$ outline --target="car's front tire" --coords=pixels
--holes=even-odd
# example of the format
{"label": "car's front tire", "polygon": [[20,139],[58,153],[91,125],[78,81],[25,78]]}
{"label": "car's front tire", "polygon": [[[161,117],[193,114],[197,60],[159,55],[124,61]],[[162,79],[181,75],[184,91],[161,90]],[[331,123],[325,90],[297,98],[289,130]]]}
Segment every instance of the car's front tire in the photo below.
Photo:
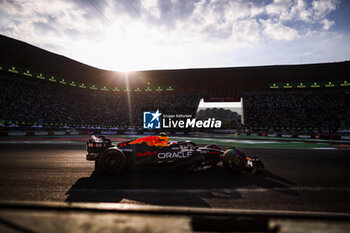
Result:
{"label": "car's front tire", "polygon": [[95,168],[97,171],[101,171],[108,174],[116,174],[122,172],[123,168],[125,167],[126,159],[126,158],[123,152],[117,149],[113,148],[114,149],[108,149],[106,150],[99,156],[97,161],[95,161]]}

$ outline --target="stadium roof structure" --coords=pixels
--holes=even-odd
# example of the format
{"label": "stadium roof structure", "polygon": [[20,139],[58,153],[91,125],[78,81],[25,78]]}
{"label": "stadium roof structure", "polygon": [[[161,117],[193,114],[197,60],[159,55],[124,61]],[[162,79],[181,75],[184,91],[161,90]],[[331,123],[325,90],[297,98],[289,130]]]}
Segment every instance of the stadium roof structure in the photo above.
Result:
{"label": "stadium roof structure", "polygon": [[[239,95],[243,92],[250,91],[262,91],[274,88],[278,88],[303,86],[306,83],[312,84],[325,83],[324,86],[330,85],[336,82],[343,85],[350,83],[349,77],[350,69],[350,61],[327,63],[313,64],[261,66],[225,68],[204,68],[169,70],[160,70],[138,71],[128,73],[128,81],[130,87],[153,85],[154,86],[175,86],[177,90],[199,92],[203,95]],[[73,80],[78,83],[86,83],[95,84],[101,86],[115,86],[126,87],[126,82],[125,73],[98,69],[73,60],[63,56],[55,54],[23,42],[1,35],[0,36],[0,64],[17,67],[58,77]]]}

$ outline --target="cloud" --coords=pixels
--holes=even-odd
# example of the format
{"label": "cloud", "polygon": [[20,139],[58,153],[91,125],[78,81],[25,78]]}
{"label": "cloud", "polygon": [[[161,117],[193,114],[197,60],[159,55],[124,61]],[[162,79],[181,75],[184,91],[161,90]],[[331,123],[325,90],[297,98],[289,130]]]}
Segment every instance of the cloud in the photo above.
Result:
{"label": "cloud", "polygon": [[324,17],[332,11],[334,11],[340,2],[339,0],[316,0],[312,2],[312,8],[315,14],[315,17],[319,19]]}
{"label": "cloud", "polygon": [[327,19],[323,19],[322,21],[321,19],[321,24],[323,24],[323,30],[327,31],[327,29],[328,31],[330,27],[336,23],[333,21],[331,21]]}
{"label": "cloud", "polygon": [[247,20],[242,20],[238,22],[235,26],[236,27],[234,31],[235,31],[237,37],[236,37],[238,40],[250,43],[257,43],[261,37],[262,32],[260,26],[261,28],[261,26],[257,20],[253,19]]}
{"label": "cloud", "polygon": [[[14,20],[19,18],[21,23],[20,27],[29,24],[33,24],[33,30],[40,31],[46,30],[63,37],[68,36],[77,38],[93,34],[104,34],[104,28],[112,25],[124,35],[126,31],[130,32],[129,24],[141,24],[145,27],[152,28],[163,26],[163,32],[174,30],[180,35],[188,35],[189,32],[198,35],[205,35],[207,39],[211,41],[216,38],[220,40],[227,39],[243,40],[245,36],[247,41],[257,42],[263,35],[275,40],[290,40],[304,34],[306,30],[312,30],[321,23],[324,30],[328,30],[335,22],[325,18],[330,12],[334,11],[340,2],[336,0],[316,0],[311,3],[303,0],[275,0],[267,5],[262,2],[219,0],[202,0],[194,1],[172,0],[119,0],[115,1],[107,0],[98,1],[94,0],[78,0],[72,1],[64,0],[52,2],[46,1],[38,3],[33,0],[25,2],[21,5],[14,1],[2,1],[0,5],[4,5],[5,13],[9,14]],[[90,25],[95,26],[93,30]],[[297,23],[299,21],[304,24]]]}
{"label": "cloud", "polygon": [[283,22],[295,20],[294,21],[306,22],[311,24],[310,25],[319,21],[326,17],[329,13],[335,10],[340,3],[340,0],[316,0],[312,1],[300,0],[275,0],[271,3],[265,7],[266,13],[271,17],[279,18],[278,19]]}
{"label": "cloud", "polygon": [[[107,64],[110,69],[115,64],[139,62],[152,66],[152,63],[183,64],[197,64],[196,60],[204,60],[200,56],[212,62],[227,62],[226,57],[232,56],[236,52],[257,48],[269,42],[274,43],[294,43],[322,33],[331,35],[329,29],[337,24],[337,20],[330,17],[331,13],[336,11],[340,4],[339,0],[274,0],[270,1],[220,0],[95,0],[20,1],[0,0],[0,33],[31,43],[43,48],[92,64]],[[213,59],[213,54],[224,54],[223,57]],[[230,61],[238,61],[232,57]],[[107,57],[111,58],[104,62]]]}
{"label": "cloud", "polygon": [[159,14],[158,23],[160,23],[172,28],[179,22],[177,21],[182,21],[186,22],[186,21],[192,14],[195,8],[195,3],[194,1],[172,0],[158,0],[157,3],[157,7],[159,10]]}
{"label": "cloud", "polygon": [[265,8],[266,13],[269,15],[274,16],[278,16],[280,15],[284,17],[289,14],[289,8],[292,6],[293,2],[292,0],[274,0],[272,3],[268,4]]}
{"label": "cloud", "polygon": [[260,21],[264,28],[263,33],[275,40],[283,40],[290,41],[299,37],[298,31],[296,29],[286,26],[285,26],[280,22],[275,23],[270,20],[260,20]]}
{"label": "cloud", "polygon": [[142,13],[143,7],[142,9],[142,4],[141,0],[115,0],[117,1],[112,1],[110,5],[112,5],[113,9],[116,14],[121,14],[119,13],[125,14],[133,18],[140,18]]}
{"label": "cloud", "polygon": [[38,33],[43,34],[53,33],[57,35],[54,36],[59,36],[59,32],[56,29],[56,28],[45,22],[35,22],[33,23],[34,27]]}
{"label": "cloud", "polygon": [[232,33],[232,25],[216,25],[212,24],[207,26],[203,29],[203,32],[207,34],[210,38],[222,39],[226,39],[231,37]]}
{"label": "cloud", "polygon": [[311,22],[312,20],[312,10],[308,7],[306,2],[303,0],[298,0],[292,5],[288,14],[284,16],[285,18],[282,17],[282,20],[298,20],[304,22]]}
{"label": "cloud", "polygon": [[106,0],[97,0],[99,1],[93,0],[62,0],[57,2],[62,2],[67,6],[67,10],[70,11],[73,9],[79,9],[80,12],[82,17],[87,21],[96,20],[96,19],[100,20],[104,22],[106,21],[106,19],[104,15],[105,11],[109,6],[108,1]]}

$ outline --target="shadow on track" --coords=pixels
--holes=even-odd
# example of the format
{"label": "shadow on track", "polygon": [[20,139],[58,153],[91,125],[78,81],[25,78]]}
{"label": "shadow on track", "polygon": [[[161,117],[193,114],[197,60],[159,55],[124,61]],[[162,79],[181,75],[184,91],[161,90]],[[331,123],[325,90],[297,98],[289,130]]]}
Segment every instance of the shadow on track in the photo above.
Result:
{"label": "shadow on track", "polygon": [[113,176],[109,175],[105,175],[93,172],[90,177],[79,178],[71,188],[67,192],[68,196],[65,201],[68,202],[111,202],[124,203],[126,199],[128,203],[138,203],[156,205],[191,206],[204,207],[210,207],[203,199],[210,198],[236,200],[242,198],[239,188],[264,188],[292,195],[299,195],[298,192],[288,188],[296,185],[294,183],[268,171],[264,171],[258,174],[235,174],[220,167],[217,167],[212,170],[203,172],[157,172],[125,173]]}

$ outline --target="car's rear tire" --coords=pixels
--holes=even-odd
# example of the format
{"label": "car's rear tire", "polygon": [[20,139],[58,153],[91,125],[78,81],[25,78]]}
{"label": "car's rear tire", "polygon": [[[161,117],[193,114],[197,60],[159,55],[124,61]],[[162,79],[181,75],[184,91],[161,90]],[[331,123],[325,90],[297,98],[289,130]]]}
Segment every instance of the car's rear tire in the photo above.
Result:
{"label": "car's rear tire", "polygon": [[241,172],[246,167],[247,159],[245,155],[242,151],[235,149],[229,149],[225,151],[223,158],[223,165],[226,169],[231,170],[238,172]]}
{"label": "car's rear tire", "polygon": [[125,167],[126,159],[126,158],[123,152],[117,149],[107,149],[101,154],[96,162],[97,170],[97,171],[101,171],[108,174],[116,174],[122,172],[123,168]]}

